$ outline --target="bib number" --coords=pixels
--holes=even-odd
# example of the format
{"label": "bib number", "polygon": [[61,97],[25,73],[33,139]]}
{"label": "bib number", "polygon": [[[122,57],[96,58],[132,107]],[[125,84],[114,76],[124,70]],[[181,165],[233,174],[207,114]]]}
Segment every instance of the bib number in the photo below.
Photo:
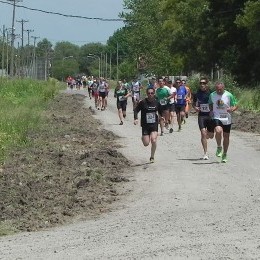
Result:
{"label": "bib number", "polygon": [[219,117],[218,119],[224,124],[228,122],[228,113],[221,113],[220,112]]}
{"label": "bib number", "polygon": [[160,99],[160,104],[163,105],[167,105],[167,100],[163,99],[161,101]]}
{"label": "bib number", "polygon": [[119,101],[124,101],[126,98],[123,96],[119,96],[118,100],[119,98]]}
{"label": "bib number", "polygon": [[228,114],[226,113],[220,113],[220,119],[227,119],[228,118]]}
{"label": "bib number", "polygon": [[200,104],[200,108],[201,112],[210,112],[209,105],[210,104]]}
{"label": "bib number", "polygon": [[153,111],[153,113],[146,113],[146,122],[149,124],[157,122],[156,121],[156,115]]}
{"label": "bib number", "polygon": [[134,93],[133,97],[134,99],[134,101],[136,101],[140,99],[140,94],[138,93]]}

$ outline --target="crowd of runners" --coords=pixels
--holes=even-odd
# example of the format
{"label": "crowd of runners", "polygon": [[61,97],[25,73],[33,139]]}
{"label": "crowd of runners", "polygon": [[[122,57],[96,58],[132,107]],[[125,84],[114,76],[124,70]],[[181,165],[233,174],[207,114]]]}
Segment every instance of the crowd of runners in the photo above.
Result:
{"label": "crowd of runners", "polygon": [[[226,90],[224,83],[218,81],[215,85],[215,90],[211,91],[208,86],[209,80],[205,77],[201,77],[199,83],[198,90],[193,94],[184,79],[177,78],[174,82],[167,77],[162,77],[157,79],[153,78],[150,79],[147,86],[143,86],[141,82],[137,79],[132,80],[129,84],[126,80],[118,81],[113,93],[116,103],[119,120],[119,125],[123,125],[127,110],[128,100],[131,99],[132,103],[131,109],[134,115],[134,124],[138,125],[138,113],[141,112],[141,118],[140,122],[142,130],[142,141],[144,146],[151,146],[150,163],[154,162],[158,132],[162,137],[166,131],[173,134],[173,127],[175,123],[178,128],[177,132],[180,132],[187,119],[192,108],[198,113],[198,125],[201,135],[201,142],[203,149],[203,155],[201,159],[208,160],[209,158],[207,146],[207,139],[215,137],[217,145],[216,156],[221,158],[221,162],[227,163],[227,154],[229,143],[229,139],[232,122],[231,114],[237,109],[237,102],[234,96]],[[96,109],[103,111],[107,108],[108,95],[110,87],[107,80],[103,78],[96,78],[83,76],[81,80],[77,80],[72,84],[67,80],[68,88],[75,89],[82,87],[88,89],[88,98],[93,99]]]}
{"label": "crowd of runners", "polygon": [[75,80],[73,77],[69,76],[66,80],[67,85],[69,89],[74,90],[80,90],[81,88],[86,89],[88,94],[87,96],[91,99],[93,98],[95,106],[95,108],[102,111],[106,109],[107,109],[107,102],[109,91],[109,85],[108,81],[104,78],[103,77],[97,78],[90,76],[89,77],[85,76],[77,77]]}

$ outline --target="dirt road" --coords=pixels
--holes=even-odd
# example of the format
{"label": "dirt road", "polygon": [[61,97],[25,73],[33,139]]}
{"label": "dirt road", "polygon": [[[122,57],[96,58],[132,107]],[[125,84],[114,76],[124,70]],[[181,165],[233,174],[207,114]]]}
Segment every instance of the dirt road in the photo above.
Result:
{"label": "dirt road", "polygon": [[[214,140],[210,141],[209,146],[210,161],[200,161],[202,151],[196,117],[190,117],[182,132],[176,132],[176,125],[173,133],[159,138],[157,151],[154,164],[148,164],[150,149],[142,146],[140,138],[141,132],[140,126],[134,126],[130,101],[127,118],[124,125],[120,127],[115,105],[115,101],[112,97],[109,105],[109,109],[105,111],[97,111],[96,117],[102,121],[105,128],[114,132],[123,138],[118,139],[123,146],[121,152],[132,161],[133,179],[128,188],[133,190],[127,198],[115,204],[115,210],[96,219],[46,231],[33,233],[24,233],[13,236],[0,238],[0,259],[176,259],[260,259],[260,135],[232,131],[228,164],[222,164],[214,154],[216,145]],[[86,100],[86,106],[93,106],[92,100]]]}

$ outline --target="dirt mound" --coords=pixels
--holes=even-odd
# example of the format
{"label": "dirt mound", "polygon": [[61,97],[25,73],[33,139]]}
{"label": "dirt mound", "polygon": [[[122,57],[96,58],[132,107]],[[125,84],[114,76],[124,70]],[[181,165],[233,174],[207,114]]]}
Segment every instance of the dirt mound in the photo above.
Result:
{"label": "dirt mound", "polygon": [[256,133],[260,134],[260,113],[254,113],[250,111],[236,111],[232,116],[234,124],[232,125],[232,129],[239,130],[239,131]]}
{"label": "dirt mound", "polygon": [[58,224],[65,223],[77,216],[81,215],[85,217],[96,215],[107,210],[112,202],[118,198],[117,183],[128,181],[125,169],[130,163],[117,150],[118,146],[115,141],[117,137],[112,133],[100,128],[99,122],[93,118],[91,109],[84,107],[84,96],[78,95],[59,94],[49,105],[44,114],[44,124],[42,128],[29,134],[30,145],[25,149],[17,149],[11,153],[9,159],[1,170],[0,193],[0,217],[1,223],[8,223],[17,230],[31,231],[54,226]]}

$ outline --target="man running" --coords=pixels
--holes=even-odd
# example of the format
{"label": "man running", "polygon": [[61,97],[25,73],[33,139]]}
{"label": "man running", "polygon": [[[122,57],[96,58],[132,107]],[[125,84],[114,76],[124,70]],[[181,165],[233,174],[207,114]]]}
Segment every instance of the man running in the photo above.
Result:
{"label": "man running", "polygon": [[158,103],[156,99],[155,98],[155,90],[153,89],[147,89],[146,91],[147,97],[139,102],[135,108],[134,111],[134,124],[137,125],[138,123],[138,114],[141,110],[141,117],[142,137],[142,141],[144,146],[148,146],[151,142],[151,149],[150,162],[153,163],[154,161],[154,157],[157,145],[158,127]]}
{"label": "man running", "polygon": [[173,133],[173,130],[174,118],[176,118],[175,105],[176,91],[177,91],[175,87],[174,88],[173,84],[171,80],[168,80],[167,84],[171,91],[171,94],[174,96],[170,99],[169,104],[169,120],[170,128],[169,133]]}
{"label": "man running", "polygon": [[[213,118],[215,129],[215,138],[217,143],[217,147],[216,156],[221,158],[221,162],[226,163],[227,161],[227,153],[229,145],[229,140],[232,121],[231,117],[231,113],[237,109],[237,102],[235,97],[229,92],[225,90],[225,86],[223,82],[218,82],[215,86],[215,91],[209,95],[209,99],[210,109],[213,113]],[[222,136],[223,138],[223,149],[222,146]]]}
{"label": "man running", "polygon": [[133,110],[134,110],[141,98],[141,95],[140,97],[142,87],[141,83],[136,79],[132,82],[131,91],[132,89],[132,94]]}
{"label": "man running", "polygon": [[214,136],[214,130],[213,121],[212,121],[210,116],[209,101],[210,91],[208,85],[208,79],[204,77],[203,76],[200,80],[200,87],[194,96],[193,101],[193,107],[198,113],[198,123],[201,134],[201,142],[204,152],[204,156],[200,159],[206,160],[210,159],[209,158],[207,148],[207,139],[210,138],[212,139]]}
{"label": "man running", "polygon": [[99,88],[98,86],[99,94],[99,107],[101,110],[102,111],[106,109],[107,104],[106,100],[107,94],[108,85],[104,78],[102,77],[101,76],[99,83]]}
{"label": "man running", "polygon": [[123,125],[123,118],[127,117],[126,116],[127,99],[131,94],[125,86],[121,81],[118,81],[117,86],[115,89],[114,93],[114,97],[117,98],[117,103],[118,114],[120,121],[119,125]]}
{"label": "man running", "polygon": [[169,127],[169,100],[175,96],[172,94],[170,89],[166,84],[165,80],[161,78],[159,78],[158,83],[159,83],[159,87],[156,90],[156,97],[159,104],[158,110],[159,116],[159,120],[161,131],[161,136],[163,136],[164,132],[164,126],[167,130]]}
{"label": "man running", "polygon": [[[188,118],[190,109],[190,107],[192,100],[192,96],[190,88],[186,83],[186,80],[183,79],[182,81],[182,85],[186,88],[187,92],[186,100],[185,111],[185,117]],[[184,121],[185,123],[185,118]]]}
{"label": "man running", "polygon": [[176,81],[176,100],[175,109],[177,117],[178,127],[178,131],[181,131],[181,126],[184,121],[185,111],[186,103],[187,91],[185,87],[186,86],[183,86],[181,81],[182,80],[178,79]]}

